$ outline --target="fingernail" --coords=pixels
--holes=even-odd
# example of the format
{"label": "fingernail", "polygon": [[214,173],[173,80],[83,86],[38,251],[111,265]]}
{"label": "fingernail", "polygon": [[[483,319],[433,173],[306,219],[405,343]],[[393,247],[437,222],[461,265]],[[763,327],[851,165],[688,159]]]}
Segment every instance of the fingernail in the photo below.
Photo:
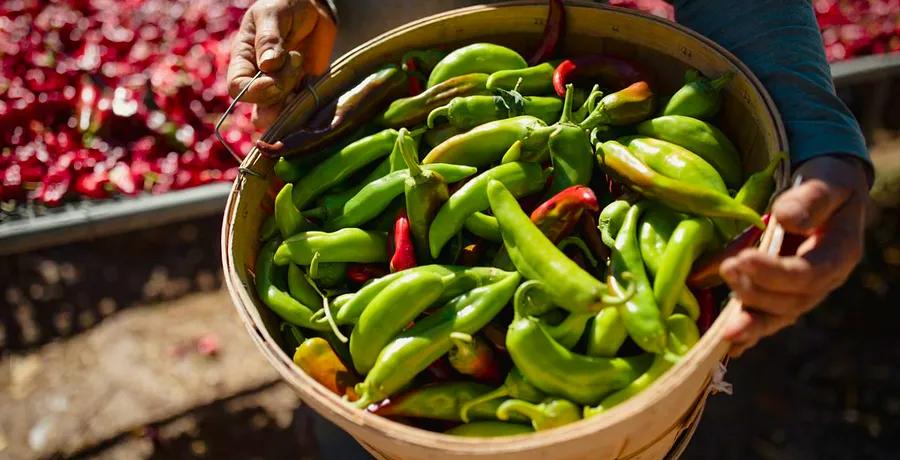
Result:
{"label": "fingernail", "polygon": [[276,53],[274,49],[266,49],[262,54],[260,58],[260,64],[263,64],[276,58]]}

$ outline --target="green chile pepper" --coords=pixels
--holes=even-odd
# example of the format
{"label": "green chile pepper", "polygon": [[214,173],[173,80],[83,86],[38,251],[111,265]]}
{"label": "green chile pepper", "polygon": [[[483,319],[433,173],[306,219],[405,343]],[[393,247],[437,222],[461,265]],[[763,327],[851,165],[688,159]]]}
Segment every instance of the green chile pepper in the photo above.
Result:
{"label": "green chile pepper", "polygon": [[487,82],[487,88],[491,90],[502,89],[511,91],[515,89],[524,95],[549,95],[554,93],[552,77],[556,66],[554,62],[545,62],[534,66],[520,69],[504,70],[500,70],[491,74]]}
{"label": "green chile pepper", "polygon": [[362,313],[359,320],[350,337],[350,350],[354,368],[361,374],[367,374],[376,362],[379,353],[393,338],[397,334],[427,308],[437,300],[444,288],[444,282],[441,276],[426,272],[407,273],[393,282],[372,299],[372,303]]}
{"label": "green chile pepper", "polygon": [[522,141],[522,154],[524,159],[532,161],[540,160],[547,151],[547,142],[550,135],[555,129],[536,117],[524,115],[517,117],[486,123],[464,133],[452,137],[435,147],[427,154],[422,163],[442,163],[461,164],[480,167],[499,162],[501,158],[516,141]]}
{"label": "green chile pepper", "polygon": [[[672,313],[678,298],[686,288],[685,283],[693,263],[715,238],[713,223],[707,218],[699,217],[684,220],[680,222],[674,231],[659,262],[659,270],[654,280],[653,291],[655,297],[659,303],[659,308],[664,317],[669,317]],[[695,316],[699,316],[699,305],[696,312]]]}
{"label": "green chile pepper", "polygon": [[519,97],[514,101],[502,95],[475,95],[466,97],[457,97],[445,105],[431,111],[427,119],[427,125],[429,129],[433,128],[437,119],[444,118],[449,124],[462,129],[469,129],[493,121],[524,115],[533,116],[549,124],[554,122],[558,119],[563,106],[562,102],[556,97]]}
{"label": "green chile pepper", "polygon": [[345,228],[334,232],[309,231],[299,233],[285,240],[276,250],[274,260],[277,265],[285,265],[290,262],[300,265],[310,265],[315,254],[320,253],[320,262],[357,262],[361,263],[380,262],[387,262],[389,257],[387,253],[387,233],[366,231],[358,228]]}
{"label": "green chile pepper", "polygon": [[[651,206],[645,212],[641,220],[638,238],[642,256],[651,277],[656,279],[660,269],[660,264],[668,242],[679,223],[687,217],[662,206]],[[678,296],[677,303],[695,320],[699,315],[699,304],[696,298],[685,284]],[[662,302],[658,296],[656,302]]]}
{"label": "green chile pepper", "polygon": [[578,343],[587,327],[589,320],[596,315],[593,313],[569,313],[562,321],[554,325],[545,325],[544,328],[554,340],[567,349],[571,349]]}
{"label": "green chile pepper", "polygon": [[366,166],[375,160],[389,155],[397,136],[397,130],[387,129],[380,132],[361,139],[340,150],[320,163],[294,185],[293,198],[294,204],[298,209],[302,209],[325,191],[344,180],[355,172]]}
{"label": "green chile pepper", "polygon": [[260,228],[258,241],[262,242],[266,241],[274,237],[279,230],[275,221],[274,214],[268,216],[263,222]]}
{"label": "green chile pepper", "polygon": [[274,204],[274,219],[282,238],[287,238],[303,230],[309,229],[311,227],[300,211],[294,204],[292,200],[293,184],[286,183],[275,197]]}
{"label": "green chile pepper", "polygon": [[315,281],[317,286],[324,288],[336,288],[345,284],[347,279],[347,262],[326,262],[318,263],[315,272],[310,268],[310,277]]}
{"label": "green chile pepper", "polygon": [[420,167],[416,153],[405,145],[401,145],[400,152],[408,168],[409,176],[405,181],[405,204],[417,259],[420,263],[429,260],[429,229],[439,209],[449,198],[449,192],[446,179],[438,173],[432,170]]}
{"label": "green chile pepper", "polygon": [[515,399],[504,401],[497,410],[497,418],[504,421],[509,420],[512,414],[519,413],[531,419],[532,427],[537,431],[559,427],[582,419],[582,409],[573,403],[564,399],[551,398],[539,404],[535,404]]}
{"label": "green chile pepper", "polygon": [[550,241],[522,210],[515,198],[500,181],[492,180],[488,185],[487,193],[492,211],[499,224],[505,247],[515,267],[527,279],[536,280],[551,288],[547,290],[548,297],[558,306],[572,312],[596,312],[623,299],[607,297],[607,286],[589,274],[570,259]]}
{"label": "green chile pepper", "polygon": [[487,215],[481,212],[476,212],[467,217],[464,223],[464,227],[474,235],[492,242],[502,242],[502,239],[496,218]]}
{"label": "green chile pepper", "polygon": [[319,200],[319,207],[302,211],[305,216],[323,220],[332,219],[341,214],[346,203],[368,184],[384,177],[390,172],[390,158],[386,158],[362,180],[356,185],[325,194]]}
{"label": "green chile pepper", "polygon": [[255,268],[255,283],[257,295],[271,310],[284,320],[298,326],[316,330],[325,330],[329,326],[317,324],[312,321],[313,310],[308,306],[301,303],[279,287],[279,279],[285,275],[273,262],[274,255],[279,242],[276,238],[264,244],[259,250]]}
{"label": "green chile pepper", "polygon": [[465,75],[457,76],[427,89],[419,95],[394,100],[379,119],[378,123],[384,126],[399,128],[400,127],[411,127],[425,122],[432,110],[447,104],[455,98],[490,93],[485,87],[488,75],[483,73],[471,73]]}
{"label": "green chile pepper", "polygon": [[637,125],[637,130],[640,134],[676,144],[696,154],[712,165],[718,172],[729,187],[734,188],[738,187],[742,179],[741,157],[737,149],[724,133],[711,124],[695,118],[679,115],[668,115],[645,121]]}
{"label": "green chile pepper", "polygon": [[789,160],[785,153],[780,152],[765,168],[751,175],[739,190],[735,196],[735,200],[740,203],[745,205],[758,212],[764,212],[775,189],[775,182],[774,173],[780,164]]}
{"label": "green chile pepper", "polygon": [[483,438],[509,436],[532,433],[534,430],[528,425],[513,423],[494,421],[479,421],[460,425],[444,432],[446,434],[467,437],[474,437]]}
{"label": "green chile pepper", "polygon": [[448,124],[443,124],[427,130],[423,137],[427,146],[433,149],[451,137],[464,133],[466,130],[457,127],[447,123]]}
{"label": "green chile pepper", "polygon": [[580,404],[596,404],[605,395],[612,391],[623,388],[645,371],[650,364],[650,356],[622,358],[599,358],[573,353],[553,340],[537,319],[518,314],[507,331],[506,346],[515,365],[530,382],[547,393],[560,396]]}
{"label": "green chile pepper", "polygon": [[429,232],[428,239],[428,245],[432,257],[438,257],[445,244],[453,238],[463,227],[465,222],[473,213],[485,210],[490,206],[487,197],[487,185],[492,180],[498,180],[507,187],[515,196],[523,196],[540,190],[545,183],[546,173],[539,164],[528,162],[512,162],[497,166],[488,170],[469,181],[456,191],[438,211]]}
{"label": "green chile pepper", "polygon": [[588,330],[586,353],[589,356],[609,358],[615,357],[621,347],[627,338],[627,331],[622,320],[619,310],[615,308],[608,308],[596,314]]}
{"label": "green chile pepper", "polygon": [[[375,218],[390,206],[395,198],[404,193],[405,183],[410,177],[408,169],[403,169],[388,174],[365,185],[339,208],[326,211],[330,218],[325,222],[324,227],[329,230],[358,226],[366,223]],[[437,163],[422,166],[422,169],[439,174],[451,183],[464,179],[476,173],[478,168],[466,166]]]}
{"label": "green chile pepper", "polygon": [[601,124],[617,126],[627,126],[644,120],[652,115],[655,105],[655,97],[649,85],[645,81],[640,81],[614,93],[609,94],[603,97],[592,112],[579,124],[588,131]]}
{"label": "green chile pepper", "polygon": [[594,153],[587,131],[570,121],[572,114],[572,108],[574,93],[574,86],[570,84],[567,89],[561,118],[556,129],[549,137],[548,146],[554,169],[551,185],[547,195],[551,196],[571,186],[578,185],[587,185],[590,181],[593,173]]}
{"label": "green chile pepper", "polygon": [[655,356],[649,369],[627,386],[605,397],[597,407],[584,407],[584,417],[589,418],[605,411],[623,402],[644,390],[648,387],[674,365],[678,358],[687,353],[699,340],[699,331],[694,321],[684,315],[676,314],[666,320],[667,328],[669,332],[668,349],[669,353]]}
{"label": "green chile pepper", "polygon": [[670,98],[663,111],[663,116],[674,115],[682,115],[702,119],[707,119],[716,115],[721,107],[721,91],[732,79],[735,74],[728,72],[713,80],[708,79],[700,75],[698,71],[691,69],[686,72],[685,79],[686,84]]}
{"label": "green chile pepper", "polygon": [[598,227],[601,233],[604,244],[611,249],[615,247],[615,241],[620,229],[631,206],[627,201],[621,200],[616,200],[608,205],[601,211],[598,222]]}
{"label": "green chile pepper", "polygon": [[[529,402],[536,403],[544,400],[547,395],[542,391],[526,380],[525,378],[517,368],[513,367],[507,375],[502,386],[491,391],[483,393],[477,397],[470,400],[460,406],[459,417],[464,422],[469,422],[472,417],[469,416],[469,412],[489,401],[491,401],[509,397]],[[473,411],[472,416],[476,415]]]}
{"label": "green chile pepper", "polygon": [[[373,402],[378,401],[390,396],[404,387],[419,373],[440,357],[448,352],[452,346],[450,335],[455,332],[467,334],[472,334],[481,329],[498,314],[509,301],[520,281],[518,273],[512,272],[495,283],[475,288],[453,299],[430,315],[422,319],[385,346],[381,348],[373,367],[366,377],[365,381],[357,386],[357,391],[361,397],[355,404],[359,407],[366,407]],[[402,302],[407,303],[411,301],[411,296],[406,295]]]}
{"label": "green chile pepper", "polygon": [[[472,382],[448,382],[428,385],[402,393],[396,397],[392,397],[386,404],[381,404],[372,410],[376,414],[389,417],[406,417],[453,421],[463,421],[460,417],[460,408],[465,404],[494,389],[489,386]],[[477,403],[470,408],[470,415],[473,420],[497,420],[496,412],[503,400],[488,400],[481,403]],[[528,423],[528,418],[517,414],[512,414],[515,422]]]}
{"label": "green chile pepper", "polygon": [[508,48],[499,45],[488,43],[475,43],[455,50],[442,59],[431,72],[426,87],[431,88],[454,77],[475,73],[491,73],[502,70],[523,69],[528,66],[526,61],[516,52]]}
{"label": "green chile pepper", "polygon": [[495,382],[500,381],[499,366],[493,349],[486,340],[480,337],[454,331],[450,336],[453,346],[447,355],[447,359],[452,368],[461,374],[470,376],[478,381],[487,382]]}
{"label": "green chile pepper", "polygon": [[287,277],[288,291],[293,298],[316,311],[320,310],[323,305],[323,299],[311,284],[307,276],[300,267],[295,264],[289,264],[288,267]]}
{"label": "green chile pepper", "polygon": [[339,325],[355,324],[362,313],[375,296],[396,279],[405,274],[416,272],[430,272],[443,277],[449,275],[456,275],[453,279],[447,282],[441,297],[437,303],[445,302],[472,289],[494,283],[506,277],[509,272],[491,267],[469,267],[437,265],[433,264],[420,266],[387,275],[371,281],[364,286],[340,307],[336,306],[335,322]]}
{"label": "green chile pepper", "polygon": [[635,287],[635,294],[631,297],[619,308],[623,323],[630,336],[640,348],[652,353],[661,353],[665,350],[666,336],[664,321],[656,302],[653,290],[645,270],[637,235],[640,216],[646,208],[646,203],[641,202],[630,208],[617,235],[610,262],[611,280],[622,286],[628,285],[626,273],[630,274],[630,283]]}
{"label": "green chile pepper", "polygon": [[737,202],[729,196],[724,194],[665,176],[656,172],[641,161],[626,146],[614,141],[607,141],[597,147],[597,160],[606,171],[625,184],[648,198],[656,200],[676,210],[703,216],[732,218],[763,228],[762,220],[758,213],[748,207]]}
{"label": "green chile pepper", "polygon": [[728,190],[722,178],[714,167],[699,156],[687,150],[672,143],[656,139],[644,137],[630,137],[619,140],[622,144],[626,145],[641,161],[662,175],[709,189],[727,195]]}

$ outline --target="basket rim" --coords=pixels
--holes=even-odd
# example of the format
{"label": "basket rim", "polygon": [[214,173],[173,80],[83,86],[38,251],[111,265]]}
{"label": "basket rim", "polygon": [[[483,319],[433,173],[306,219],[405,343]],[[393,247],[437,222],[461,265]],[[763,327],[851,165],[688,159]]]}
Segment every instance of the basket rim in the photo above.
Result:
{"label": "basket rim", "polygon": [[[231,230],[240,199],[240,193],[245,176],[241,175],[236,179],[229,195],[224,214],[221,239],[223,268],[227,287],[233,303],[258,348],[284,379],[300,394],[301,398],[328,418],[337,417],[371,433],[423,447],[451,450],[458,454],[511,453],[525,451],[546,445],[548,441],[559,442],[570,441],[614,426],[641,413],[643,409],[661,400],[665,393],[658,391],[645,391],[610,410],[605,416],[586,419],[558,428],[540,432],[499,438],[466,438],[434,432],[397,422],[350,406],[296,367],[266,330],[257,312],[251,288],[242,282],[238,274],[232,251],[233,236]],[[775,135],[782,150],[787,151],[787,137],[784,126],[773,100],[756,76],[735,56],[713,41],[682,25],[638,11],[583,1],[567,1],[567,9],[589,8],[605,10],[611,13],[635,16],[689,37],[719,54],[743,74],[761,99],[776,130]],[[740,303],[732,298],[695,347],[653,385],[655,389],[667,388],[691,374],[694,364],[715,355],[720,362],[727,351],[728,343],[724,338],[725,323],[740,312]],[[446,18],[480,13],[503,8],[544,5],[542,0],[520,0],[488,5],[479,5],[447,11],[407,23],[377,36],[352,49],[334,61],[329,72],[311,84],[315,88],[369,47],[387,37],[397,35]],[[242,166],[251,169],[261,155],[255,147],[245,158]],[[790,165],[784,164],[778,191],[787,187]],[[306,91],[290,105],[297,105],[313,95]],[[274,130],[274,125],[261,138],[270,140]],[[622,449],[626,448],[624,439]]]}

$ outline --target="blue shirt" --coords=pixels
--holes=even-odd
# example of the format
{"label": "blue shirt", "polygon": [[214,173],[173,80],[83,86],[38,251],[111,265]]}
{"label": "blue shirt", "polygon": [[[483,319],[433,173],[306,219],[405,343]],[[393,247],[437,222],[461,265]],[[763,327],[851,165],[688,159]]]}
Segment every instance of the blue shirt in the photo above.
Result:
{"label": "blue shirt", "polygon": [[[791,159],[794,166],[814,156],[833,154],[850,154],[868,162],[868,151],[857,122],[843,102],[836,96],[812,4],[809,0],[674,0],[677,22],[706,36],[730,51],[746,64],[764,84],[779,110],[789,138]],[[336,0],[341,28],[335,52],[341,54],[356,45],[398,25],[429,15],[455,8],[493,2],[488,0]]]}

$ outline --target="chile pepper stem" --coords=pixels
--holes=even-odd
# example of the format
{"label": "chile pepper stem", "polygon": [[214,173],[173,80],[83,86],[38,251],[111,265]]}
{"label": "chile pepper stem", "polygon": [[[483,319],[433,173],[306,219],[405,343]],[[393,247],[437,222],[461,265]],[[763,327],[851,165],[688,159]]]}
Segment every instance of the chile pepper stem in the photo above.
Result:
{"label": "chile pepper stem", "polygon": [[418,128],[411,131],[408,131],[408,135],[414,138],[416,138],[424,134],[428,131],[428,127],[427,126],[423,126]]}
{"label": "chile pepper stem", "polygon": [[[627,302],[633,297],[636,292],[636,288],[635,283],[629,282],[627,287],[623,290],[622,285],[611,275],[608,280],[610,287],[617,291],[618,295],[611,296],[605,293],[601,301],[605,304],[611,306],[621,305]],[[633,281],[633,275],[629,272],[624,272],[619,276],[626,281]]]}
{"label": "chile pepper stem", "polygon": [[422,170],[414,152],[408,149],[405,142],[403,142],[404,138],[409,134],[405,128],[401,128],[398,137],[397,141],[399,144],[399,151],[404,161],[409,169],[410,177],[416,178],[422,176]]}
{"label": "chile pepper stem", "polygon": [[592,267],[598,267],[599,263],[588,246],[580,237],[572,236],[562,239],[557,246],[561,251],[570,246],[573,246],[580,250],[588,260]]}
{"label": "chile pepper stem", "polygon": [[596,107],[598,102],[605,94],[600,90],[599,85],[595,84],[592,89],[585,103],[586,108],[588,113],[591,113]]}
{"label": "chile pepper stem", "polygon": [[533,424],[539,423],[538,421],[546,418],[546,414],[539,406],[522,400],[512,399],[503,402],[498,408],[496,414],[497,418],[504,421],[509,419],[510,412],[518,412],[526,416],[531,419]]}
{"label": "chile pepper stem", "polygon": [[566,90],[563,108],[559,123],[567,123],[571,121],[572,116],[574,101],[574,85],[570,83],[566,85]]}
{"label": "chile pepper stem", "polygon": [[460,406],[460,418],[464,423],[468,423],[469,421],[468,413],[471,408],[479,404],[496,399],[509,396],[509,390],[505,385],[479,396],[468,401]]}
{"label": "chile pepper stem", "polygon": [[527,294],[531,289],[544,287],[544,283],[536,280],[529,280],[519,286],[515,292],[513,300],[514,307],[514,311],[516,318],[521,318],[529,315],[526,309],[527,298]]}
{"label": "chile pepper stem", "polygon": [[519,77],[512,91],[514,92],[518,92],[520,87],[524,81],[522,77]]}
{"label": "chile pepper stem", "polygon": [[606,107],[601,100],[584,120],[578,125],[583,129],[590,130],[601,124],[607,123],[609,117],[606,112]]}
{"label": "chile pepper stem", "polygon": [[429,129],[433,128],[435,124],[435,120],[440,117],[447,118],[449,113],[449,107],[445,105],[446,106],[439,107],[431,111],[428,116],[426,121],[426,125]]}
{"label": "chile pepper stem", "polygon": [[710,85],[717,90],[720,90],[726,86],[734,77],[734,73],[729,71],[719,77],[714,79],[710,81]]}
{"label": "chile pepper stem", "polygon": [[473,337],[469,334],[464,333],[460,332],[452,332],[449,337],[451,341],[456,346],[460,348],[473,343]]}
{"label": "chile pepper stem", "polygon": [[319,261],[320,257],[320,253],[317,251],[313,256],[310,264],[309,275],[306,276],[307,280],[313,289],[322,297],[323,303],[323,309],[325,317],[335,336],[343,343],[347,343],[349,340],[340,330],[337,325],[330,310],[330,303],[328,297],[319,289],[314,280],[317,276]]}

